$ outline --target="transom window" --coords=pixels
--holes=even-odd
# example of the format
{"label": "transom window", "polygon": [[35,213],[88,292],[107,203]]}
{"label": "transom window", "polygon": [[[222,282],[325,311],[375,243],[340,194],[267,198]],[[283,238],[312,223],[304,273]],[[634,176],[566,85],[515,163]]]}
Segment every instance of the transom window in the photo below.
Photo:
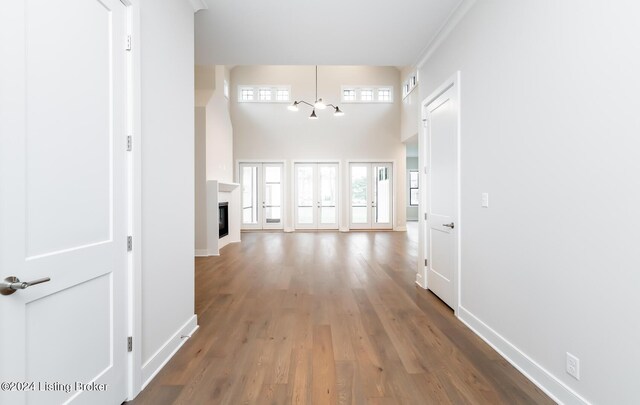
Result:
{"label": "transom window", "polygon": [[356,93],[355,89],[344,89],[343,92],[343,101],[356,101]]}
{"label": "transom window", "polygon": [[394,94],[392,86],[342,86],[342,103],[393,103]]}
{"label": "transom window", "polygon": [[286,103],[290,102],[291,96],[291,91],[290,86],[272,86],[268,85],[264,86],[245,86],[243,85],[238,87],[238,102],[278,103]]}
{"label": "transom window", "polygon": [[262,101],[269,101],[271,100],[272,90],[270,89],[266,89],[262,88],[260,89],[259,90],[259,100]]}
{"label": "transom window", "polygon": [[361,95],[360,100],[363,101],[373,101],[373,93],[374,95],[373,89],[361,89]]}

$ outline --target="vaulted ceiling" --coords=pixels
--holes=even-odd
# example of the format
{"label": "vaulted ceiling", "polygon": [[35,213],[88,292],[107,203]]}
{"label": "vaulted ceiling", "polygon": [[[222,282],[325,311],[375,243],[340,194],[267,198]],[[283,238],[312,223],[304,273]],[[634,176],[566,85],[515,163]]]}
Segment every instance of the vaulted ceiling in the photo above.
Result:
{"label": "vaulted ceiling", "polygon": [[196,64],[251,65],[358,65],[403,66],[413,64],[462,0],[204,0],[209,7],[196,13]]}

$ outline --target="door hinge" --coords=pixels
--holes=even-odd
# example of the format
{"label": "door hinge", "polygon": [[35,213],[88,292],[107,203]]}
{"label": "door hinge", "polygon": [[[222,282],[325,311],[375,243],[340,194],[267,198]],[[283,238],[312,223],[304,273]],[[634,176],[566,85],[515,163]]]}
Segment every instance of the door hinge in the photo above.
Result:
{"label": "door hinge", "polygon": [[126,150],[128,151],[132,151],[132,136],[130,135],[127,136],[127,141]]}
{"label": "door hinge", "polygon": [[428,259],[425,259],[424,262],[424,266],[427,267],[428,265]]}
{"label": "door hinge", "polygon": [[132,352],[133,348],[133,340],[132,336],[129,336],[127,339],[127,350],[128,352]]}
{"label": "door hinge", "polygon": [[424,213],[424,219],[427,220],[427,213]]}
{"label": "door hinge", "polygon": [[125,50],[127,51],[131,51],[132,49],[132,39],[131,35],[127,35],[126,40]]}
{"label": "door hinge", "polygon": [[128,252],[132,251],[133,247],[133,245],[132,236],[128,236],[127,239],[127,250]]}

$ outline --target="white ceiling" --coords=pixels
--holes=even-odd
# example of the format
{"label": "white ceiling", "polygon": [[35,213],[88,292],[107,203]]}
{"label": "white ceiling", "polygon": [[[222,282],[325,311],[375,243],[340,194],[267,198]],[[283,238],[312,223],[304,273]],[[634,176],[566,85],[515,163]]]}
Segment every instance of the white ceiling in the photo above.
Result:
{"label": "white ceiling", "polygon": [[416,63],[425,48],[461,1],[459,0],[244,0],[205,0],[209,8],[196,12],[196,64],[248,65],[352,65],[404,66]]}

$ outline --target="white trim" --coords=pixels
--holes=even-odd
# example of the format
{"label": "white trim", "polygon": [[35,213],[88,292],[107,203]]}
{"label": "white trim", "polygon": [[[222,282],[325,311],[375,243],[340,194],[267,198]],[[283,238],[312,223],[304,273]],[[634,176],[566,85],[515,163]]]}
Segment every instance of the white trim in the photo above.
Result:
{"label": "white trim", "polygon": [[195,257],[208,257],[209,255],[208,249],[195,249]]}
{"label": "white trim", "polygon": [[199,327],[197,323],[197,315],[193,315],[161,346],[142,367],[142,381],[143,381],[141,389],[145,388],[157,374],[167,363],[184,344],[188,338],[182,338],[182,336],[192,336]]}
{"label": "white trim", "polygon": [[440,46],[475,3],[477,0],[462,0],[458,6],[452,11],[439,29],[437,33],[420,54],[418,61],[415,65],[418,69],[421,69],[436,50]]}
{"label": "white trim", "polygon": [[526,354],[516,346],[493,329],[464,307],[460,305],[457,317],[476,334],[526,377],[556,402],[563,404],[590,405],[590,402],[585,399]]}
{"label": "white trim", "polygon": [[407,231],[407,227],[405,226],[397,226],[393,228],[394,231],[401,232],[405,232]]}
{"label": "white trim", "polygon": [[204,9],[208,9],[208,5],[206,4],[205,0],[189,0],[190,3],[194,10],[194,13]]}

